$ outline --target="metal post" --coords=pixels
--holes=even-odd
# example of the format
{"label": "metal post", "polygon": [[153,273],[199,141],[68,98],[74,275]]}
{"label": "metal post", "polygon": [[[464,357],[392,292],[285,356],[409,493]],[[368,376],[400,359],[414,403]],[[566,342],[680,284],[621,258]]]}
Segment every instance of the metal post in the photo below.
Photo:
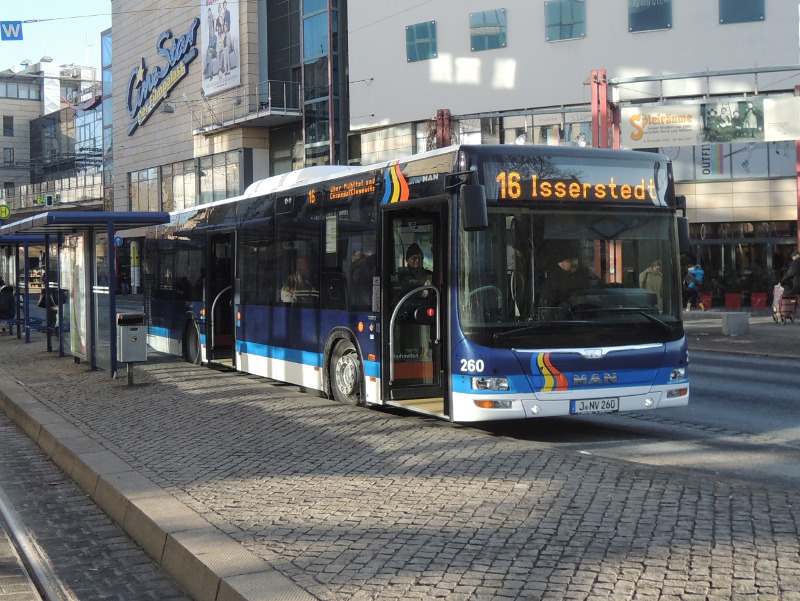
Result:
{"label": "metal post", "polygon": [[44,325],[46,334],[47,346],[47,351],[52,353],[52,339],[49,325],[53,308],[51,300],[50,287],[50,262],[49,258],[50,250],[50,234],[45,234],[45,263],[44,276],[42,284],[42,289],[45,296],[45,316]]}
{"label": "metal post", "polygon": [[[107,239],[108,287],[109,300],[108,304],[109,308],[109,324],[114,324],[109,327],[109,334],[110,364],[112,379],[118,368],[117,361],[117,342],[116,319],[116,256],[117,248],[114,243],[114,224],[110,220],[107,225]],[[132,371],[129,363],[128,372],[129,385],[132,381]]]}
{"label": "metal post", "polygon": [[30,343],[30,323],[29,325],[30,313],[29,307],[30,299],[30,281],[28,268],[29,256],[29,244],[26,240],[24,244],[24,258],[23,262],[24,284],[24,297],[25,301],[24,310],[25,338],[26,343]]}

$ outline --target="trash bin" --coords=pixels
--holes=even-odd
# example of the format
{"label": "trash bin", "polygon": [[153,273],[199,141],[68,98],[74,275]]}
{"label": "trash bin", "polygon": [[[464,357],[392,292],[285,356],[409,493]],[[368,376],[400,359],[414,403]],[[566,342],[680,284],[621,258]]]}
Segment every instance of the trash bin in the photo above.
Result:
{"label": "trash bin", "polygon": [[146,362],[147,358],[147,332],[144,323],[144,315],[140,313],[117,313],[117,361],[127,363]]}

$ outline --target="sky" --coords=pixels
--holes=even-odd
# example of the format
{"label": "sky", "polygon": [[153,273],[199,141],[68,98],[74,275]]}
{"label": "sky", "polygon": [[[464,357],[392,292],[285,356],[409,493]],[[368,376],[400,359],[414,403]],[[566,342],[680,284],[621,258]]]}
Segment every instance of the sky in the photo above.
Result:
{"label": "sky", "polygon": [[18,66],[25,58],[36,64],[44,56],[51,56],[55,65],[72,64],[95,66],[99,77],[101,61],[100,33],[111,27],[111,0],[83,0],[76,2],[61,0],[0,0],[0,21],[22,21],[23,41],[0,40],[0,71]]}

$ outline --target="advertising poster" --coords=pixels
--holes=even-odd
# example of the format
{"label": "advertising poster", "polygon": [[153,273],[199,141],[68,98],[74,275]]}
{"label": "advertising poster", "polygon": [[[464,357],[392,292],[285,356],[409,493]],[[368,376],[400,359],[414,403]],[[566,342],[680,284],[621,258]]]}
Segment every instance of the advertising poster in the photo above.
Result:
{"label": "advertising poster", "polygon": [[800,139],[800,96],[770,99],[758,98],[721,101],[698,104],[671,104],[624,107],[621,112],[621,148],[631,149],[720,144],[739,144],[750,145],[760,142],[776,142]]}
{"label": "advertising poster", "polygon": [[201,51],[203,71],[202,90],[205,95],[212,95],[240,85],[239,7],[239,0],[203,0],[201,4],[201,36]]}

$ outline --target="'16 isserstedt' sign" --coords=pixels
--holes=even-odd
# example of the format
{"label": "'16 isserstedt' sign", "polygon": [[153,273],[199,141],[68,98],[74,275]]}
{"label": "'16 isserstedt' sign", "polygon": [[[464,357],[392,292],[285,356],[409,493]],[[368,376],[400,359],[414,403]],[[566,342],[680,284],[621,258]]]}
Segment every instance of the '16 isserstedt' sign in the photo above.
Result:
{"label": "'16 isserstedt' sign", "polygon": [[[161,103],[188,73],[188,65],[200,54],[197,45],[198,39],[197,34],[201,19],[195,18],[192,22],[187,33],[174,38],[171,29],[159,34],[156,45],[158,55],[164,58],[165,64],[154,66],[148,70],[143,56],[140,65],[134,68],[129,76],[126,102],[128,114],[132,120],[128,128],[128,135],[132,135],[140,125],[143,125]],[[173,40],[171,44],[167,45],[168,40]]]}

